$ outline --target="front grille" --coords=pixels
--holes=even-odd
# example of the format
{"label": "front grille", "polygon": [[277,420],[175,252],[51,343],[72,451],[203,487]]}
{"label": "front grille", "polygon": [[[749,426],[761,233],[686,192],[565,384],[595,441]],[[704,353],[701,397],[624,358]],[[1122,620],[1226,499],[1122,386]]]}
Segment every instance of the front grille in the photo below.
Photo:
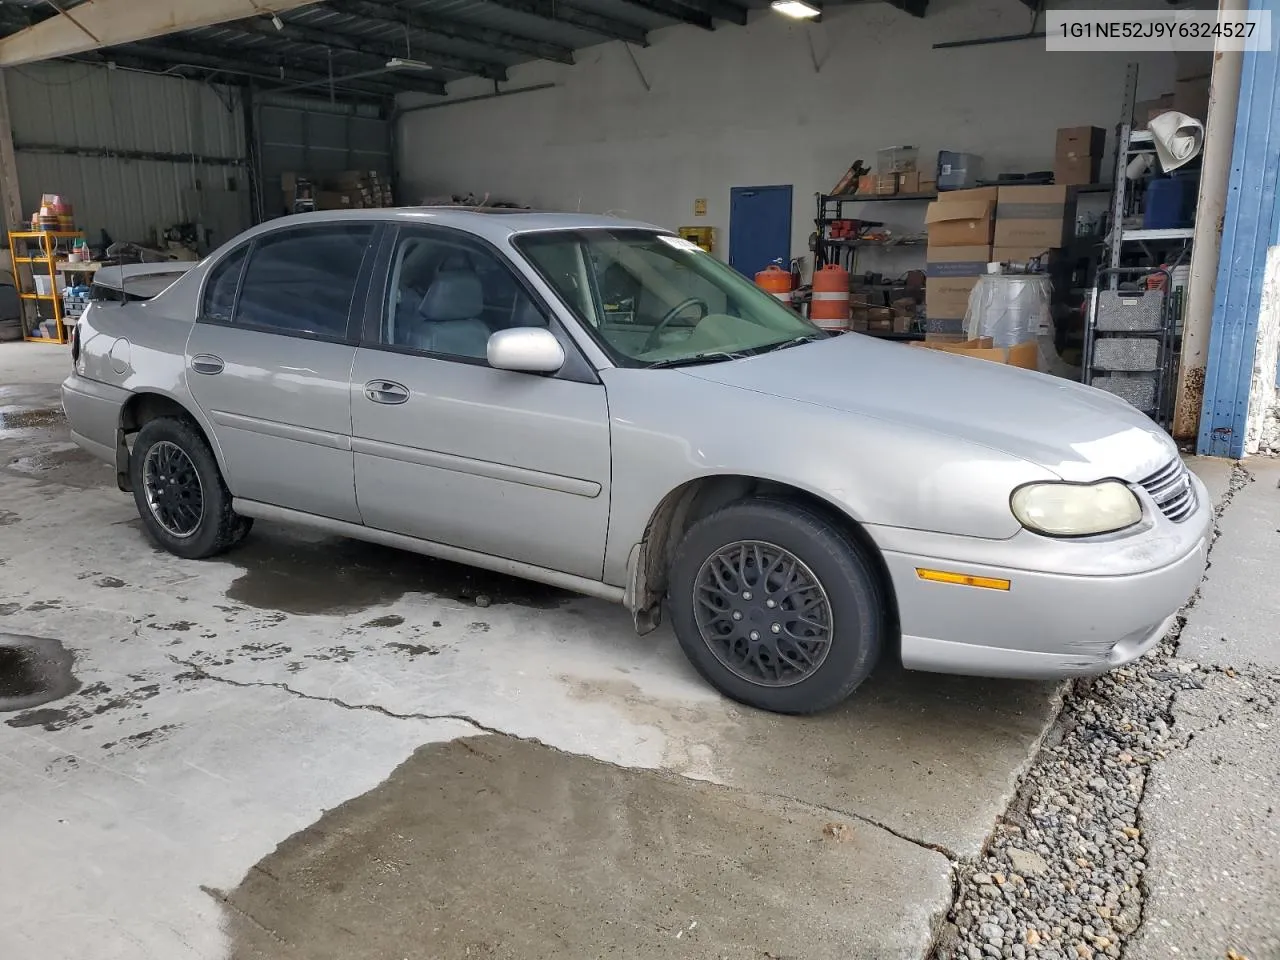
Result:
{"label": "front grille", "polygon": [[1157,505],[1167,517],[1175,522],[1182,522],[1194,512],[1197,506],[1197,499],[1188,468],[1180,458],[1175,458],[1167,465],[1140,482],[1141,486],[1149,493]]}

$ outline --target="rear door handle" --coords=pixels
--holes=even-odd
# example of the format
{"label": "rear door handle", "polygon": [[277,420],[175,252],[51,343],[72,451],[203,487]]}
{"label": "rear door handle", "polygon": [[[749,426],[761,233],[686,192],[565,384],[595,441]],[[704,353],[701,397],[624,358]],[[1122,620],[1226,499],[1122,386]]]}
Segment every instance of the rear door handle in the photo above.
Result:
{"label": "rear door handle", "polygon": [[401,384],[385,380],[372,380],[365,384],[364,392],[366,397],[373,402],[383,404],[401,404],[406,402],[410,396],[409,390]]}
{"label": "rear door handle", "polygon": [[216,375],[222,372],[225,367],[224,361],[219,357],[208,354],[201,354],[193,357],[190,363],[191,368],[194,372],[205,375]]}

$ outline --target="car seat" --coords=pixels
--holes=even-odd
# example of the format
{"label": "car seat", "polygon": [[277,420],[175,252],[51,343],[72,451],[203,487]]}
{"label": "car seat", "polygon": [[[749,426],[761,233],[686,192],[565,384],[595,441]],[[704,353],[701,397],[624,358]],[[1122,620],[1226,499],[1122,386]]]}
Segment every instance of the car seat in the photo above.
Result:
{"label": "car seat", "polygon": [[448,270],[437,275],[418,306],[416,323],[409,338],[409,345],[433,353],[482,358],[486,356],[490,328],[480,317],[484,308],[482,284],[473,272],[462,270]]}

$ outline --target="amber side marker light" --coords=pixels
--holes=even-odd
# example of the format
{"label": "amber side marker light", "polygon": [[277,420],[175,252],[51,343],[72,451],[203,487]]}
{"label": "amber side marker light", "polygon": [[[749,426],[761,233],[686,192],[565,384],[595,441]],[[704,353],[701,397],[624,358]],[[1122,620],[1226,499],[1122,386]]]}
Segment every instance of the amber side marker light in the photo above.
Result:
{"label": "amber side marker light", "polygon": [[928,581],[1004,591],[1009,591],[1012,584],[1009,580],[968,575],[953,572],[921,568],[916,568],[917,575],[920,579]]}

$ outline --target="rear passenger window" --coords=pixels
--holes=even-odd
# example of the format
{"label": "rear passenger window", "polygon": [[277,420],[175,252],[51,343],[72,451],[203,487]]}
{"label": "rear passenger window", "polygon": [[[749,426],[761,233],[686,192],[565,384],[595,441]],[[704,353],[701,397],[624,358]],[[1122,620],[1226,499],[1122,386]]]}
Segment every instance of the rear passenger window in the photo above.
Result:
{"label": "rear passenger window", "polygon": [[203,318],[217,322],[231,323],[239,281],[248,247],[246,245],[233,252],[219,263],[211,272],[206,284],[201,314]]}
{"label": "rear passenger window", "polygon": [[345,337],[360,268],[370,248],[374,230],[373,224],[339,224],[274,233],[260,239],[253,247],[243,279],[232,322],[282,333]]}

